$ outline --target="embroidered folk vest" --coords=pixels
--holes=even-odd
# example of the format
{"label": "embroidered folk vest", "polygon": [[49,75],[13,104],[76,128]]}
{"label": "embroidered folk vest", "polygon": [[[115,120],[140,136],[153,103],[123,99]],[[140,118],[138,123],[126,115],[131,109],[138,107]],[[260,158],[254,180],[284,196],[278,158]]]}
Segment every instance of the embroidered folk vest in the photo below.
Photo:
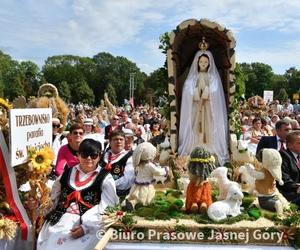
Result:
{"label": "embroidered folk vest", "polygon": [[67,168],[63,173],[60,180],[61,186],[61,193],[56,208],[52,211],[46,216],[46,220],[50,222],[51,226],[57,223],[66,211],[71,202],[77,202],[79,208],[80,218],[87,210],[95,205],[99,204],[100,200],[101,200],[102,186],[103,181],[108,174],[103,168],[97,175],[90,186],[79,191],[70,186],[69,182],[71,173],[73,168]]}
{"label": "embroidered folk vest", "polygon": [[132,156],[133,151],[131,150],[126,154],[118,161],[113,163],[112,166],[110,173],[111,173],[115,181],[116,180],[120,178],[124,175],[125,168],[127,160]]}

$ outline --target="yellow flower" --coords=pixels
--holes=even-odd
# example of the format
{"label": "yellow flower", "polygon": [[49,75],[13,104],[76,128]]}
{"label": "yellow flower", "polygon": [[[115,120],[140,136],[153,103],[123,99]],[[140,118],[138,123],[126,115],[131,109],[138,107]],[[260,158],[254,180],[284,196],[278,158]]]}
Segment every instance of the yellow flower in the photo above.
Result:
{"label": "yellow flower", "polygon": [[7,101],[2,98],[0,98],[0,106],[1,106],[7,110],[11,109],[12,107],[12,105],[7,102]]}
{"label": "yellow flower", "polygon": [[33,153],[30,157],[30,167],[31,167],[33,172],[35,172],[39,174],[41,174],[45,173],[45,174],[49,173],[49,172],[51,168],[51,164],[54,158],[54,155],[52,151],[49,147],[45,147],[44,149],[37,151],[33,152]]}
{"label": "yellow flower", "polygon": [[54,154],[53,150],[49,147],[44,147],[43,150],[47,155],[47,158],[51,160],[51,163],[54,159]]}

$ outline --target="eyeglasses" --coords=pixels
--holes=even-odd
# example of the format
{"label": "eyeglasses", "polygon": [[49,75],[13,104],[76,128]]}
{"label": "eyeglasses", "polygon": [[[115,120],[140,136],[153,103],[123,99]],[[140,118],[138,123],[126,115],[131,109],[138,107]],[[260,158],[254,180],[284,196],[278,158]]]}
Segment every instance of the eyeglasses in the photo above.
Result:
{"label": "eyeglasses", "polygon": [[97,153],[87,153],[81,152],[80,155],[83,159],[87,159],[89,157],[94,160],[98,158],[99,156],[99,154]]}
{"label": "eyeglasses", "polygon": [[55,128],[60,128],[60,124],[52,124],[52,127]]}
{"label": "eyeglasses", "polygon": [[111,120],[119,120],[119,118],[114,118]]}
{"label": "eyeglasses", "polygon": [[81,135],[82,137],[83,133],[84,132],[73,131],[72,134],[75,135]]}

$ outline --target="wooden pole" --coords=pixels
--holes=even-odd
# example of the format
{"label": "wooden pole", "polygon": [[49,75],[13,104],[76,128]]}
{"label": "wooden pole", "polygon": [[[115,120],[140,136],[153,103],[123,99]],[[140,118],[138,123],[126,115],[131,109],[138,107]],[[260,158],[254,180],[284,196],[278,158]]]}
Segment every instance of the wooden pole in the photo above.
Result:
{"label": "wooden pole", "polygon": [[114,230],[113,228],[109,228],[108,230],[100,240],[95,247],[94,250],[101,250],[105,248],[103,247],[105,247],[112,236],[113,234],[113,230]]}

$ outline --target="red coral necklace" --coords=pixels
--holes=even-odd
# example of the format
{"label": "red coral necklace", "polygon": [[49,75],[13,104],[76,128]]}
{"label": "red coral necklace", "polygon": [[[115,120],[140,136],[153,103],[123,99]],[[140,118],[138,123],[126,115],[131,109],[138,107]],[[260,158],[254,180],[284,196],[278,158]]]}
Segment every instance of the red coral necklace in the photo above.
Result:
{"label": "red coral necklace", "polygon": [[81,187],[85,185],[91,181],[97,173],[96,171],[86,179],[84,181],[80,181],[79,178],[80,173],[79,170],[76,170],[75,179],[75,186],[77,187]]}

